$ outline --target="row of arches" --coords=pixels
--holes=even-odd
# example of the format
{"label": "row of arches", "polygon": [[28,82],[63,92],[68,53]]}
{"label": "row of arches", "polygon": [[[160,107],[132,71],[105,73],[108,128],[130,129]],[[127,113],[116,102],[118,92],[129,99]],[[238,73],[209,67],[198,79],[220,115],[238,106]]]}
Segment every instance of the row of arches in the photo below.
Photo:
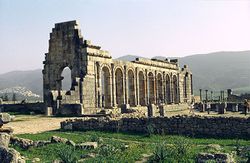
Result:
{"label": "row of arches", "polygon": [[[102,89],[101,94],[102,98],[98,98],[102,100],[102,107],[112,107],[112,103],[114,103],[118,106],[121,106],[123,104],[130,104],[130,106],[134,106],[138,105],[145,106],[150,103],[156,104],[161,103],[179,103],[178,90],[178,79],[176,75],[173,75],[172,78],[167,74],[164,81],[163,76],[160,72],[155,77],[154,73],[150,72],[146,73],[139,70],[137,78],[136,75],[132,69],[128,69],[127,73],[123,73],[123,69],[117,67],[114,71],[114,76],[111,75],[111,71],[108,66],[103,66],[101,69],[101,79]],[[115,98],[112,97],[112,90],[115,89],[114,94],[115,92]],[[112,81],[112,76],[114,79]]]}

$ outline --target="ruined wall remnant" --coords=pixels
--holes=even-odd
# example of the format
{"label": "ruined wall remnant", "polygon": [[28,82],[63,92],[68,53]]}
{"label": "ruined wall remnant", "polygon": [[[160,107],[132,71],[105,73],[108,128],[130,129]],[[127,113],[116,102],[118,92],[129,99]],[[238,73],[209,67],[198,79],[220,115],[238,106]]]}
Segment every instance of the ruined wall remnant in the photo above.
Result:
{"label": "ruined wall remnant", "polygon": [[[79,109],[72,111],[81,114],[88,114],[90,110],[97,110],[101,108],[105,108],[110,109],[120,107],[124,104],[128,104],[132,107],[143,106],[150,104],[158,104],[162,103],[168,105],[191,102],[192,92],[192,74],[188,67],[180,68],[178,64],[178,60],[162,60],[139,58],[131,62],[112,59],[107,51],[102,50],[100,46],[93,45],[90,41],[84,40],[81,34],[78,23],[74,21],[55,24],[55,26],[50,34],[49,47],[49,51],[45,55],[43,74],[44,101],[46,106],[46,114],[55,114],[60,113],[60,109],[63,108],[63,113],[67,112],[65,106],[74,105],[74,107],[68,107],[74,109]],[[71,71],[71,86],[70,90],[62,90],[62,71],[68,67]]]}
{"label": "ruined wall remnant", "polygon": [[176,134],[192,136],[209,136],[213,137],[242,138],[249,138],[250,134],[250,117],[212,117],[192,116],[188,116],[185,115],[181,116],[168,117],[138,118],[127,118],[113,119],[109,120],[101,118],[97,119],[73,119],[75,120],[70,119],[63,122],[61,122],[61,128],[67,130],[79,131],[90,130],[99,130],[127,132],[133,132],[146,133],[148,125],[153,126],[154,132],[158,134]]}

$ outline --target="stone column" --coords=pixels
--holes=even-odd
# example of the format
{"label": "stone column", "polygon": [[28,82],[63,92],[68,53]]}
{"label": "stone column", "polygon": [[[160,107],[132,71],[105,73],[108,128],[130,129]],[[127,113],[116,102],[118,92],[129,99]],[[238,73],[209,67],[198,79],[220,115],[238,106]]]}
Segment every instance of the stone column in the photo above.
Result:
{"label": "stone column", "polygon": [[202,89],[199,89],[200,95],[200,100],[202,103]]}
{"label": "stone column", "polygon": [[[110,105],[111,108],[113,104],[113,91],[112,84],[113,86],[112,82],[113,84],[112,79],[112,73],[109,77],[109,82],[110,84],[109,88],[110,86],[110,92],[109,90],[110,94],[109,97],[110,95],[110,103],[111,107]],[[111,71],[112,71],[112,70],[111,69]]]}
{"label": "stone column", "polygon": [[149,104],[149,99],[148,86],[148,73],[146,68],[145,73],[145,80],[146,80],[145,85],[145,89],[146,97],[145,95],[146,101],[146,105]]}
{"label": "stone column", "polygon": [[157,71],[155,71],[155,73],[154,82],[155,80],[154,84],[155,83],[154,87],[155,97],[155,104],[158,104],[159,96],[158,98],[159,93],[158,86]]}
{"label": "stone column", "polygon": [[174,94],[173,89],[173,80],[172,76],[173,77],[171,72],[170,79],[170,94],[169,92],[170,96],[170,102],[172,105],[173,101],[173,92]]}
{"label": "stone column", "polygon": [[116,99],[116,86],[115,75],[114,68],[114,64],[111,64],[112,78],[112,95],[113,99],[112,97],[113,101],[113,107],[116,107],[117,106]]}
{"label": "stone column", "polygon": [[209,90],[205,90],[205,93],[206,97],[205,95],[206,100],[206,104],[208,101],[208,93],[207,95],[208,91]]}
{"label": "stone column", "polygon": [[125,95],[125,104],[128,104],[128,88],[127,75],[127,68],[128,67],[124,66],[124,81],[125,85],[124,83],[125,87],[125,91],[124,89]]}
{"label": "stone column", "polygon": [[162,102],[166,104],[167,103],[166,100],[166,83],[165,76],[165,72],[163,72],[163,78],[162,76],[163,82],[162,80],[162,85],[163,91],[162,89],[163,93],[162,91],[163,97],[163,101]]}
{"label": "stone column", "polygon": [[178,73],[177,76],[177,100],[179,104],[180,102],[180,84],[179,81],[180,83],[179,75]]}
{"label": "stone column", "polygon": [[154,102],[152,103],[157,104],[157,88],[156,90],[157,84],[156,85],[157,79],[157,71],[155,71],[155,76],[153,80],[154,80]]}
{"label": "stone column", "polygon": [[136,69],[135,74],[136,84],[136,88],[135,86],[136,90],[136,95],[135,93],[136,99],[136,105],[138,105],[139,107],[140,103],[140,97],[139,99],[140,95],[140,91],[139,88],[140,90],[139,85],[140,87],[139,82],[138,69],[137,67]]}
{"label": "stone column", "polygon": [[213,91],[211,91],[211,98],[210,96],[212,102],[213,100]]}

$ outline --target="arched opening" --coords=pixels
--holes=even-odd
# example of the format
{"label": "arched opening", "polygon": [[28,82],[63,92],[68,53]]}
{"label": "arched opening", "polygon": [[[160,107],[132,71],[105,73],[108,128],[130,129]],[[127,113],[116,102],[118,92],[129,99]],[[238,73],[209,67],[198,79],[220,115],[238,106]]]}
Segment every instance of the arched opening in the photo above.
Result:
{"label": "arched opening", "polygon": [[171,84],[169,75],[166,75],[166,99],[167,103],[171,103]]}
{"label": "arched opening", "polygon": [[101,100],[102,98],[101,102],[102,100],[102,107],[107,108],[111,107],[111,83],[110,72],[108,68],[107,67],[103,67],[102,70],[101,80],[102,82],[102,93],[101,98],[102,96]]}
{"label": "arched opening", "polygon": [[157,77],[157,103],[162,103],[164,101],[163,97],[163,93],[162,89],[163,89],[162,79],[162,75],[160,74],[158,74]]}
{"label": "arched opening", "polygon": [[123,87],[123,74],[121,69],[119,67],[117,70],[116,68],[115,76],[115,80],[116,86],[115,84],[116,88],[116,101],[119,108],[124,102],[124,98]]}
{"label": "arched opening", "polygon": [[128,73],[128,102],[130,105],[131,106],[135,106],[135,89],[134,78],[134,74],[132,70],[129,70]]}
{"label": "arched opening", "polygon": [[69,67],[65,67],[62,72],[61,75],[62,78],[61,83],[61,89],[66,92],[67,91],[69,91],[71,89],[72,85],[71,70]]}
{"label": "arched opening", "polygon": [[178,103],[178,81],[176,76],[174,74],[173,79],[173,101],[174,103]]}
{"label": "arched opening", "polygon": [[139,98],[140,104],[141,106],[145,106],[146,105],[146,101],[145,94],[146,93],[145,90],[145,82],[144,75],[142,71],[140,71],[139,74]]}
{"label": "arched opening", "polygon": [[152,72],[149,72],[148,77],[148,91],[149,103],[155,103],[155,95],[154,84],[155,86],[154,80],[154,76]]}

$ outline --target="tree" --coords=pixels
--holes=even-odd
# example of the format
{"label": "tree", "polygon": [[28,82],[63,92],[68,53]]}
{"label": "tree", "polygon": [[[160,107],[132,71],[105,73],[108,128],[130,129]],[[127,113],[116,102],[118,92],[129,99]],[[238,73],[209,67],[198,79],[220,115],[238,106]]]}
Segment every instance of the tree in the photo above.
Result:
{"label": "tree", "polygon": [[4,101],[9,101],[9,99],[7,93],[5,93],[3,100]]}
{"label": "tree", "polygon": [[16,98],[16,94],[14,93],[13,92],[12,101],[15,103],[17,99]]}

